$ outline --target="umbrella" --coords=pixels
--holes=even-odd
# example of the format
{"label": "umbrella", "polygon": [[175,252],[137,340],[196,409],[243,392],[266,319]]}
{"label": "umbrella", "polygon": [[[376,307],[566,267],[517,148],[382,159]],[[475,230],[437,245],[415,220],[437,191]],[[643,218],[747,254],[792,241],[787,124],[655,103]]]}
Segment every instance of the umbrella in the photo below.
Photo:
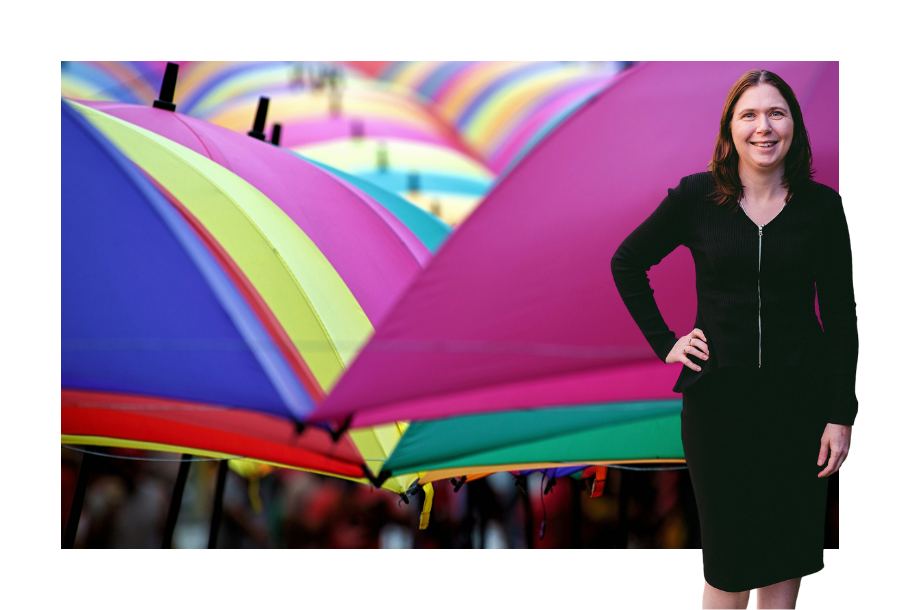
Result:
{"label": "umbrella", "polygon": [[173,141],[130,123],[76,103],[76,108],[124,153],[172,195],[214,239],[247,277],[268,305],[312,373],[309,383],[318,397],[330,388],[371,331],[371,324],[354,296],[332,265],[302,229],[263,193],[221,165]]}
{"label": "umbrella", "polygon": [[[658,361],[622,304],[608,268],[615,248],[651,212],[680,177],[705,168],[717,130],[721,104],[734,80],[757,63],[648,63],[630,70],[618,83],[583,106],[520,161],[407,290],[338,385],[311,417],[321,421],[354,417],[355,426],[396,419],[420,420],[550,405],[626,401],[671,400],[677,370]],[[836,138],[837,63],[786,62],[767,65],[790,83],[799,96],[816,153],[819,180],[836,188]],[[696,300],[684,287],[693,285],[693,271],[688,251],[681,247],[650,274],[662,311],[673,328],[689,328],[694,319]],[[672,112],[707,118],[704,123],[669,120]]]}
{"label": "umbrella", "polygon": [[[170,136],[227,166],[271,197],[285,213],[315,239],[316,245],[333,260],[347,282],[372,317],[380,316],[398,291],[402,290],[428,257],[427,251],[405,227],[369,198],[318,168],[272,146],[196,119],[157,109],[119,104],[98,103],[83,109],[95,122],[115,125],[123,129],[141,129],[132,123],[114,122],[113,114],[152,128],[154,132]],[[388,424],[378,427],[351,431],[352,438],[368,461],[370,468],[377,474],[386,455],[385,450],[393,447],[402,432],[402,426]],[[384,485],[389,489],[404,491],[415,479],[391,480]],[[175,142],[159,140],[174,151],[179,146]],[[182,150],[182,157],[193,158]],[[208,176],[212,165],[206,165]],[[357,345],[366,338],[360,336]]]}
{"label": "umbrella", "polygon": [[297,370],[304,365],[262,299],[247,280],[202,232],[197,232],[161,190],[67,103],[62,103],[62,237],[61,366],[63,442],[101,445],[138,443],[174,451],[201,446],[216,455],[253,456],[273,463],[354,477],[364,476],[363,460],[349,443],[332,444],[323,432],[310,427],[299,437],[291,420],[302,419],[312,404]]}
{"label": "umbrella", "polygon": [[241,407],[302,421],[313,406],[311,379],[304,379],[305,366],[283,333],[278,333],[270,311],[234,269],[216,253],[151,183],[63,102],[62,213],[62,386],[75,389],[97,389],[140,394],[150,393],[182,400]]}
{"label": "umbrella", "polygon": [[495,173],[503,173],[516,157],[522,154],[529,142],[545,134],[570,111],[614,82],[614,77],[622,68],[625,62],[396,62],[380,72],[380,78],[412,89],[430,101],[436,112],[456,128],[471,146],[481,154]]}

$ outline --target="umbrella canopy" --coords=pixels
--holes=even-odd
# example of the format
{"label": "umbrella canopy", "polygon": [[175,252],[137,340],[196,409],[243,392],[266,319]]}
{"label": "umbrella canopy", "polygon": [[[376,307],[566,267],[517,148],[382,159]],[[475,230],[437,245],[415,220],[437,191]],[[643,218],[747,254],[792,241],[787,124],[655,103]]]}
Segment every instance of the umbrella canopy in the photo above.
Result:
{"label": "umbrella canopy", "polygon": [[[93,105],[143,124],[176,139],[234,170],[274,199],[282,210],[315,237],[318,246],[335,258],[355,291],[373,314],[382,315],[397,291],[402,290],[429,256],[427,251],[406,228],[367,196],[329,174],[287,152],[216,126],[161,110],[120,104],[101,103]],[[376,475],[402,432],[402,425],[389,425],[351,431],[351,436]],[[405,490],[415,479],[390,480],[384,486],[399,492]],[[85,108],[85,112],[97,122],[114,120],[112,115]],[[359,262],[349,259],[347,253],[354,253]]]}
{"label": "umbrella canopy", "polygon": [[586,464],[634,462],[680,461],[684,459],[680,436],[681,400],[663,400],[569,406],[489,413],[413,423],[383,467],[396,474],[412,471],[428,471],[420,481],[429,481],[476,473],[554,467],[566,464]]}
{"label": "umbrella canopy", "polygon": [[[407,290],[331,395],[312,417],[317,420],[343,419],[353,414],[356,426],[396,419],[422,420],[455,415],[558,404],[588,404],[615,400],[636,401],[670,399],[678,369],[659,362],[623,305],[609,271],[609,261],[621,241],[646,218],[681,177],[705,169],[716,134],[722,103],[735,79],[760,63],[712,63],[649,63],[632,69],[618,83],[583,106],[520,161]],[[813,144],[819,181],[837,188],[837,62],[786,62],[765,64],[791,84],[798,96]],[[651,278],[661,310],[672,328],[689,329],[695,316],[694,274],[689,251],[680,247],[652,271]],[[672,115],[693,117],[689,120],[672,120]]]}
{"label": "umbrella canopy", "polygon": [[196,218],[248,278],[269,306],[309,368],[321,392],[330,388],[371,332],[371,324],[354,296],[332,265],[302,229],[263,193],[221,165],[171,140],[105,113],[77,104],[76,108],[129,158],[159,183]]}
{"label": "umbrella canopy", "polygon": [[62,106],[62,388],[148,394],[186,401],[245,408],[302,421],[313,407],[316,385],[303,362],[266,305],[236,267],[211,246],[147,178],[64,102]]}

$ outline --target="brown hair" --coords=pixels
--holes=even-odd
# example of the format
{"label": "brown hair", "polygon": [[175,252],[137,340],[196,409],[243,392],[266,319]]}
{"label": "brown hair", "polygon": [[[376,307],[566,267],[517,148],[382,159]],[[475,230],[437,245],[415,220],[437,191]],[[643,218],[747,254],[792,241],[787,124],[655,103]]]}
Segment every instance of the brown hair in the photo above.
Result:
{"label": "brown hair", "polygon": [[743,192],[743,187],[738,172],[738,155],[735,148],[731,131],[731,123],[736,104],[746,90],[751,87],[766,84],[773,85],[787,102],[794,124],[794,131],[791,146],[785,159],[785,167],[783,185],[787,188],[789,197],[812,178],[815,172],[812,166],[812,156],[808,135],[796,96],[788,84],[774,73],[764,70],[749,70],[732,87],[727,96],[720,121],[720,129],[717,137],[713,156],[708,166],[717,185],[712,195],[718,205],[731,205],[735,212],[738,208],[738,201]]}

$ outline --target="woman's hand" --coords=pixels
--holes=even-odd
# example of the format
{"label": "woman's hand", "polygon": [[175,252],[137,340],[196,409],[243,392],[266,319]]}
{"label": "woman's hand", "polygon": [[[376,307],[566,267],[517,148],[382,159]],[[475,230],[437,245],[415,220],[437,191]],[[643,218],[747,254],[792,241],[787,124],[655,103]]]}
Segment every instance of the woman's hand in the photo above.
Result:
{"label": "woman's hand", "polygon": [[[828,457],[828,466],[818,474],[819,479],[837,472],[846,458],[849,450],[852,426],[850,426],[828,423],[823,434],[821,441],[821,447],[817,463],[821,467],[825,462]],[[828,456],[829,448],[831,452],[830,459]]]}
{"label": "woman's hand", "polygon": [[687,335],[679,339],[673,347],[667,356],[665,362],[670,363],[681,362],[686,366],[696,371],[702,370],[700,366],[693,363],[687,356],[688,353],[704,360],[708,360],[709,356],[709,352],[705,335],[702,330],[695,328]]}

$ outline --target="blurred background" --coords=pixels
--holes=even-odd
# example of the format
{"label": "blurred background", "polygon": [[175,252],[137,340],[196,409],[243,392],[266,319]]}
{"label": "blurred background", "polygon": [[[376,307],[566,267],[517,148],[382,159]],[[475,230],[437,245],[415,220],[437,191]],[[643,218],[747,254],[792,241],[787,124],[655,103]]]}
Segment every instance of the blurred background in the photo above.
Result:
{"label": "blurred background", "polygon": [[[606,488],[601,497],[591,498],[589,486],[580,478],[564,477],[546,494],[542,493],[540,472],[529,475],[526,496],[509,473],[498,473],[463,484],[457,493],[449,480],[437,481],[430,524],[424,531],[418,528],[422,499],[421,493],[405,504],[396,493],[340,479],[280,467],[263,476],[246,478],[230,470],[225,488],[218,547],[229,548],[700,548],[699,522],[687,470],[639,471],[610,468]],[[87,490],[76,548],[159,548],[178,468],[178,455],[111,448],[100,461]],[[190,471],[172,544],[176,548],[207,548],[216,481],[217,461],[196,462]],[[62,488],[61,528],[65,527],[74,494],[82,453],[63,447],[61,460]],[[825,548],[839,549],[838,497],[839,473],[830,477]],[[157,462],[127,460],[122,456],[169,460]],[[539,540],[545,510],[546,522],[544,538]]]}

